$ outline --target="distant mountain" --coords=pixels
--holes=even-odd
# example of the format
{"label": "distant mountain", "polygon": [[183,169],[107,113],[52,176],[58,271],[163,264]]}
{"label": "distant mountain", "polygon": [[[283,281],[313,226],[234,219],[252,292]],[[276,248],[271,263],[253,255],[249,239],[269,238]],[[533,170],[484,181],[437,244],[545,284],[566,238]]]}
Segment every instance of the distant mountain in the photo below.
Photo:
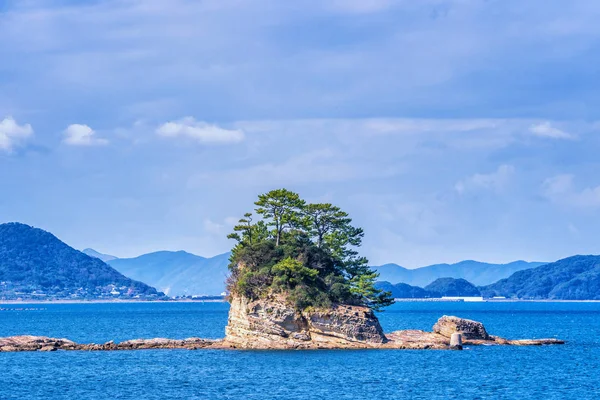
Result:
{"label": "distant mountain", "polygon": [[507,278],[490,285],[480,288],[485,297],[501,296],[525,299],[595,300],[600,300],[600,256],[589,255],[585,256],[578,255],[564,259],[538,267],[517,272]]}
{"label": "distant mountain", "polygon": [[[134,258],[108,260],[109,264],[128,277],[145,282],[172,296],[197,295],[218,295],[225,290],[224,282],[228,274],[229,252],[212,258],[206,258],[182,251],[175,252],[169,251],[159,251]],[[394,283],[405,283],[412,286],[424,286],[439,278],[448,277],[465,279],[477,285],[483,285],[492,283],[509,276],[515,271],[540,265],[544,263],[518,261],[507,264],[491,264],[473,261],[465,261],[455,264],[441,264],[410,270],[394,264],[388,264],[374,268],[381,274],[379,280]]]}
{"label": "distant mountain", "polygon": [[404,283],[392,284],[386,281],[376,282],[376,288],[391,292],[394,298],[410,299],[411,298],[440,298],[446,296],[456,297],[479,296],[481,295],[477,287],[464,279],[444,278],[439,278],[424,288],[409,285]]}
{"label": "distant mountain", "polygon": [[19,223],[0,224],[0,298],[9,299],[61,299],[82,298],[87,299],[110,298],[155,298],[164,296],[150,286],[127,278],[99,259],[91,257],[70,247],[49,232]]}
{"label": "distant mountain", "polygon": [[117,259],[117,257],[110,255],[104,254],[96,251],[96,250],[89,248],[85,248],[87,249],[82,250],[83,253],[91,257],[94,257],[106,262]]}
{"label": "distant mountain", "polygon": [[477,286],[486,285],[496,282],[501,279],[509,277],[514,272],[546,264],[541,262],[535,262],[517,261],[506,264],[492,264],[469,260],[465,260],[455,264],[439,264],[413,269],[407,269],[396,264],[387,264],[380,266],[372,267],[380,273],[379,280],[397,283],[404,283],[415,286],[424,286],[439,278],[448,277],[465,279]]}
{"label": "distant mountain", "polygon": [[135,279],[149,283],[170,296],[203,295],[218,295],[225,291],[225,280],[228,274],[229,253],[222,254],[211,258],[206,258],[182,251],[160,251],[154,253],[146,254],[135,258],[110,260],[109,264],[125,275]]}
{"label": "distant mountain", "polygon": [[435,293],[442,297],[448,296],[451,297],[460,296],[462,297],[481,296],[479,289],[465,279],[443,278],[438,278],[423,289],[430,293]]}
{"label": "distant mountain", "polygon": [[377,282],[375,286],[379,289],[386,291],[391,292],[393,298],[402,299],[407,299],[439,297],[431,293],[420,287],[414,286],[409,285],[404,283],[392,284],[386,281],[381,282]]}

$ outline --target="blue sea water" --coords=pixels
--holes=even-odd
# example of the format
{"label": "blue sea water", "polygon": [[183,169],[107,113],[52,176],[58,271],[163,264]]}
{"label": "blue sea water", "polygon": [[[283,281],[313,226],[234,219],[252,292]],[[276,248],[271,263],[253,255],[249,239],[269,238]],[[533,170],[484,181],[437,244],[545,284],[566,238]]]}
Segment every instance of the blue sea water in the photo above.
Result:
{"label": "blue sea water", "polygon": [[[373,350],[301,351],[157,350],[104,352],[0,353],[0,400],[17,399],[355,399],[600,399],[600,303],[487,303],[401,302],[379,315],[385,331],[411,328],[429,330],[438,318],[445,314],[474,319],[483,322],[490,333],[510,338],[558,337],[569,341],[565,346],[525,347],[480,346],[468,348],[464,351]],[[153,337],[185,338],[193,337],[222,338],[227,320],[228,305],[224,303],[136,303],[132,304],[71,304],[3,305],[0,314],[0,337],[23,334],[64,337],[80,342],[100,342]],[[16,310],[25,307],[38,310]]]}

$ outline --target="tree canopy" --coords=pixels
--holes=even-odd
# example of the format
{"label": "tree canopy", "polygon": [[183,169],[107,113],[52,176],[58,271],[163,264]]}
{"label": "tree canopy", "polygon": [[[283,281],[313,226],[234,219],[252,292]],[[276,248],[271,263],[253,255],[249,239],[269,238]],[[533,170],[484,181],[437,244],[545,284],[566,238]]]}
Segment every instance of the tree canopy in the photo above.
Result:
{"label": "tree canopy", "polygon": [[297,194],[286,189],[277,189],[258,196],[254,213],[246,213],[228,237],[238,242],[233,249],[229,267],[231,272],[228,282],[228,291],[254,299],[280,293],[285,295],[299,309],[310,307],[330,307],[334,304],[364,305],[377,310],[393,303],[389,293],[376,289],[374,284],[378,274],[369,268],[367,259],[359,255],[357,248],[361,246],[364,231],[351,225],[353,219],[338,207],[328,203],[309,204]]}

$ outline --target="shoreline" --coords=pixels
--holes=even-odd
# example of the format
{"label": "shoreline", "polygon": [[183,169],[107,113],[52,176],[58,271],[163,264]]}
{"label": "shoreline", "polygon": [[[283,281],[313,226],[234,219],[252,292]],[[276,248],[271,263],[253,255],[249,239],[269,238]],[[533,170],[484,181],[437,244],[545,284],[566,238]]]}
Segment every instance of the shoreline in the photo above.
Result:
{"label": "shoreline", "polygon": [[[226,303],[227,301],[223,299],[191,300],[190,299],[166,300],[70,300],[59,300],[45,301],[37,300],[0,300],[0,305],[28,305],[32,304],[37,305],[60,304],[126,304],[149,303]],[[562,300],[540,299],[535,300],[521,299],[491,299],[480,301],[468,302],[470,301],[437,299],[426,298],[420,299],[416,298],[414,299],[395,299],[397,303],[419,302],[452,303],[519,303],[600,303],[600,300]]]}
{"label": "shoreline", "polygon": [[[195,337],[184,339],[172,339],[162,338],[125,340],[120,342],[110,341],[103,343],[78,343],[64,338],[24,335],[0,338],[0,352],[41,351],[103,351],[165,349],[186,349],[191,350],[208,349],[269,350],[340,350],[363,349],[463,350],[463,346],[492,345],[527,346],[556,345],[565,344],[563,340],[553,338],[541,339],[525,339],[511,340],[497,336],[489,335],[482,323],[475,321],[452,316],[443,316],[437,320],[431,331],[415,330],[405,330],[395,331],[385,334],[371,310],[365,314],[361,307],[345,306],[331,310],[332,314],[320,314],[316,320],[308,316],[307,325],[299,329],[296,325],[289,330],[284,328],[285,320],[264,318],[252,319],[257,324],[246,325],[236,309],[236,301],[234,301],[224,339],[206,339]],[[333,322],[333,325],[319,324],[323,320]],[[348,327],[356,329],[338,329]],[[332,315],[339,317],[332,319]]]}
{"label": "shoreline", "polygon": [[0,300],[0,305],[10,305],[14,304],[18,305],[33,304],[125,304],[148,303],[219,303],[226,302],[226,300],[213,299],[203,300],[187,300],[189,299],[181,300],[70,300],[66,299],[64,300],[53,300],[49,301],[33,300]]}
{"label": "shoreline", "polygon": [[436,299],[426,298],[420,299],[417,298],[413,299],[394,299],[397,303],[408,302],[433,302],[464,303],[476,304],[479,303],[548,303],[600,303],[600,300],[572,300],[550,299],[486,299],[479,301],[470,301],[451,299]]}

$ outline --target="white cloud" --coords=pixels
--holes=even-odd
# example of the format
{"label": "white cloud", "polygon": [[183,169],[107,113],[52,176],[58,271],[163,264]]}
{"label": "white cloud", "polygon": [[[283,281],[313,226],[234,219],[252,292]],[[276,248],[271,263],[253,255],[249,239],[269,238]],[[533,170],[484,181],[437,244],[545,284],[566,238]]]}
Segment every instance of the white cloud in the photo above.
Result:
{"label": "white cloud", "polygon": [[574,139],[575,136],[553,126],[549,121],[545,121],[540,123],[534,124],[530,127],[529,132],[536,136],[545,138],[558,139]]}
{"label": "white cloud", "polygon": [[455,184],[455,190],[461,194],[470,191],[483,189],[486,190],[490,190],[498,192],[503,190],[508,183],[515,172],[515,168],[510,165],[501,165],[495,172],[488,174],[475,174],[470,177],[460,181]]}
{"label": "white cloud", "polygon": [[232,129],[226,129],[201,121],[197,121],[192,117],[186,117],[177,121],[168,122],[158,127],[156,133],[161,136],[174,138],[177,137],[186,137],[197,141],[201,143],[221,144],[236,143],[241,142],[244,138],[244,134],[242,130]]}
{"label": "white cloud", "polygon": [[63,132],[64,136],[63,142],[66,144],[76,146],[88,146],[105,145],[109,142],[105,139],[95,137],[96,133],[94,130],[87,125],[77,124],[72,124],[67,127],[67,129]]}
{"label": "white cloud", "polygon": [[204,227],[204,229],[207,233],[215,235],[219,235],[223,234],[225,226],[224,225],[217,222],[213,221],[210,219],[205,219],[203,223]]}
{"label": "white cloud", "polygon": [[19,125],[12,117],[9,116],[0,121],[0,149],[9,152],[13,149],[13,147],[29,137],[33,134],[33,130],[30,124]]}
{"label": "white cloud", "polygon": [[240,218],[238,217],[228,216],[230,217],[226,217],[224,220],[225,225],[228,226],[232,227],[237,224],[238,224]]}
{"label": "white cloud", "polygon": [[222,222],[217,222],[212,220],[208,218],[203,221],[204,230],[208,233],[212,235],[219,236],[224,236],[226,233],[231,231],[233,226],[238,223],[239,218],[234,217],[230,216],[225,218]]}
{"label": "white cloud", "polygon": [[600,186],[591,187],[587,187],[582,190],[577,190],[574,184],[574,175],[568,174],[561,174],[545,180],[542,185],[542,191],[544,196],[552,201],[570,206],[582,208],[589,208],[600,207]]}

